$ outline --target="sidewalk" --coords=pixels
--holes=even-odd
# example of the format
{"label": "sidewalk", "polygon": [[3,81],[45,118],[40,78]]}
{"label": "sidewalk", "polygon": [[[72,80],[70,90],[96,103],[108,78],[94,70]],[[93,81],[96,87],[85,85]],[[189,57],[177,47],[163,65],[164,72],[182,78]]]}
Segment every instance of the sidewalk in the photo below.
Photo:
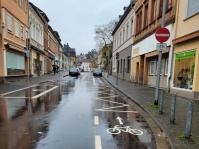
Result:
{"label": "sidewalk", "polygon": [[[155,97],[155,88],[144,86],[118,79],[118,86],[116,83],[116,77],[110,76],[107,79],[107,74],[106,74],[102,76],[116,88],[125,94],[129,97],[143,109],[154,119],[167,135],[173,149],[198,149],[199,147],[199,117],[198,119],[199,113],[199,100],[194,100],[186,99],[182,97],[176,97],[176,107],[175,124],[170,124],[170,120],[171,102],[172,95],[167,93],[164,94],[163,114],[159,114],[158,111],[159,109],[153,106]],[[187,103],[189,101],[193,101],[194,105],[194,110],[192,124],[192,135],[190,140],[184,139],[184,133],[186,125],[186,119],[188,106]]]}
{"label": "sidewalk", "polygon": [[42,82],[43,82],[56,79],[59,78],[64,77],[68,75],[68,72],[64,71],[60,71],[60,73],[56,73],[55,76],[53,73],[49,74],[42,75],[37,77],[34,77],[30,78],[29,83],[28,85],[28,81],[26,77],[25,79],[18,81],[14,82],[0,83],[0,94],[6,93],[15,90],[26,87],[38,84]]}

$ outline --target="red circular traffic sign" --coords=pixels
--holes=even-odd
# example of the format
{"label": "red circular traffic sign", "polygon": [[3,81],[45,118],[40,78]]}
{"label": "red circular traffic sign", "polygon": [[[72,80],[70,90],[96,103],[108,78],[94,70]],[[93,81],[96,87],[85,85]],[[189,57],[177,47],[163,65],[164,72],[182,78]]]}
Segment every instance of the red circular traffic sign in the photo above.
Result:
{"label": "red circular traffic sign", "polygon": [[157,40],[157,41],[161,42],[165,42],[169,39],[170,35],[170,33],[168,29],[166,28],[160,28],[156,31],[155,36]]}

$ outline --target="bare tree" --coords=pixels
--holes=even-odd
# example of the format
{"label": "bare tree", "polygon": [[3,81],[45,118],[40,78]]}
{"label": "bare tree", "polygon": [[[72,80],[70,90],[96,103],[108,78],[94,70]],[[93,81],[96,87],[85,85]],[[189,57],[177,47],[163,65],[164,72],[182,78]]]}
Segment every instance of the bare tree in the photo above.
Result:
{"label": "bare tree", "polygon": [[109,43],[113,42],[113,40],[112,33],[115,27],[115,25],[117,21],[118,20],[112,20],[107,24],[99,25],[95,26],[94,32],[95,30],[95,36],[94,38],[96,42],[96,47],[100,49],[107,44],[111,44]]}

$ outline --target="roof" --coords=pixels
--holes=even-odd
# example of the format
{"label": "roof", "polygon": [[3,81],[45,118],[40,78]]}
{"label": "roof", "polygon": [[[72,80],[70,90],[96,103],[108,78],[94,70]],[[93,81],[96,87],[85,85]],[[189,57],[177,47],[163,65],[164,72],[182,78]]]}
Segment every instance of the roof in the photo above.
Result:
{"label": "roof", "polygon": [[30,5],[39,17],[42,21],[44,24],[45,22],[42,17],[42,16],[39,11],[38,9],[40,9],[33,4],[34,3],[29,2]]}
{"label": "roof", "polygon": [[134,8],[135,3],[131,2],[127,8],[125,7],[124,6],[125,10],[125,11],[123,15],[121,16],[119,21],[114,29],[112,33],[112,36],[114,36],[114,35],[124,20],[130,12],[132,9],[133,6]]}

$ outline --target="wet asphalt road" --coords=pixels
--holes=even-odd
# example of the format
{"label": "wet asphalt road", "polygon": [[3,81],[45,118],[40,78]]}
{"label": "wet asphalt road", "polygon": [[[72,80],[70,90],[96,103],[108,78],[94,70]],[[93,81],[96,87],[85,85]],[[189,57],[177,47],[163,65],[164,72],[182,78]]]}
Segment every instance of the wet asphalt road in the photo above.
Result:
{"label": "wet asphalt road", "polygon": [[0,98],[0,149],[83,149],[156,149],[155,142],[153,135],[149,126],[145,119],[134,109],[126,102],[127,97],[123,96],[100,77],[93,77],[91,73],[83,73],[78,77],[67,77],[47,82],[22,90],[8,94]]}

